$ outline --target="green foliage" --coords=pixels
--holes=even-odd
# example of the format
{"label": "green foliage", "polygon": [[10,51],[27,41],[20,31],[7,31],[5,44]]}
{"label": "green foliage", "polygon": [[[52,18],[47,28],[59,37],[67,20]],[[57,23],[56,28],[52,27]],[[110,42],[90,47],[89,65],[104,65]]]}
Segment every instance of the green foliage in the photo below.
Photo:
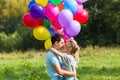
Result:
{"label": "green foliage", "polygon": [[92,45],[93,46],[97,45],[100,46],[108,46],[112,45],[119,44],[120,32],[117,30],[119,30],[120,18],[120,11],[118,10],[120,2],[119,0],[96,0],[92,1],[94,0],[90,0],[84,4],[86,10],[87,9],[89,13],[89,18],[88,22],[84,25],[82,25],[82,29],[79,35],[78,35],[76,40],[81,42],[79,44],[82,46]]}
{"label": "green foliage", "polygon": [[[25,50],[29,49],[30,47],[30,49],[35,48],[36,49],[40,49],[40,46],[42,50],[43,49],[42,45],[43,47],[43,43],[42,41],[40,45],[39,43],[41,42],[35,40],[35,39],[31,33],[32,31],[30,29],[24,28],[23,29],[19,31],[18,29],[18,32],[13,32],[15,33],[7,35],[3,32],[4,33],[0,33],[0,51],[7,51],[8,52],[16,50]],[[25,31],[25,32],[22,31],[26,30]],[[33,43],[35,44],[32,44]],[[29,45],[29,48],[28,47]]]}
{"label": "green foliage", "polygon": [[117,35],[116,33],[117,38],[117,42],[120,46],[120,36],[119,38],[120,34],[120,26],[117,30]]}
{"label": "green foliage", "polygon": [[16,49],[20,46],[21,42],[21,39],[17,32],[15,32],[15,33],[7,36],[5,33],[0,33],[0,51],[5,50],[6,51],[10,51]]}
{"label": "green foliage", "polygon": [[[29,62],[25,60],[24,62],[23,60],[19,63],[15,62],[14,65],[10,66],[6,64],[4,64],[0,65],[1,67],[0,72],[1,70],[0,75],[1,80],[10,80],[8,79],[13,80],[48,80],[49,78],[46,72],[46,67],[39,64],[40,65],[35,65],[34,67],[34,63]],[[11,68],[15,67],[14,68],[14,69]]]}
{"label": "green foliage", "polygon": [[24,6],[27,6],[29,0],[2,0],[4,1],[0,1],[1,4],[0,5],[1,6],[0,9],[1,16],[0,19],[0,31],[2,31],[6,33],[6,34],[15,33],[13,32],[17,30],[16,29],[17,25],[21,24],[21,20],[22,14],[23,14],[27,11],[27,7]]}

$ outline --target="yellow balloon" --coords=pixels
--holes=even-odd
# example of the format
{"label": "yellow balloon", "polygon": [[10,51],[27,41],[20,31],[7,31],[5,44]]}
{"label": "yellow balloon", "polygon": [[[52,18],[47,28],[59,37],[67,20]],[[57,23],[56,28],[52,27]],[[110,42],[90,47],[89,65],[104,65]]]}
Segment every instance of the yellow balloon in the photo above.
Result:
{"label": "yellow balloon", "polygon": [[47,5],[48,1],[49,0],[35,0],[36,3],[40,4],[45,7]]}
{"label": "yellow balloon", "polygon": [[51,38],[50,38],[46,40],[44,44],[45,49],[48,50],[50,46],[51,48],[52,45]]}
{"label": "yellow balloon", "polygon": [[43,26],[39,26],[35,28],[34,27],[33,34],[33,35],[36,39],[41,40],[45,40],[49,38],[50,38],[50,33],[47,28],[46,28]]}

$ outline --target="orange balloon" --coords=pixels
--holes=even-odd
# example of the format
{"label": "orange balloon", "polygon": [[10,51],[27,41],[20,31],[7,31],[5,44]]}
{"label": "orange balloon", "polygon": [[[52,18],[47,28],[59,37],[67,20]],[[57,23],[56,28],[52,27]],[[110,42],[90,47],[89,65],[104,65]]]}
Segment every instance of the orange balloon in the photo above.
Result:
{"label": "orange balloon", "polygon": [[59,11],[63,10],[63,3],[61,3],[58,5]]}

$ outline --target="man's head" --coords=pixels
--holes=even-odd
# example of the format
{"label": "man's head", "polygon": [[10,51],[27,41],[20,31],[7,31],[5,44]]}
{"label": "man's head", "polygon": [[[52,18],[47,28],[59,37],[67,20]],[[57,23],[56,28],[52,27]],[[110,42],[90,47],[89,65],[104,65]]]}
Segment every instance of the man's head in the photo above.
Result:
{"label": "man's head", "polygon": [[64,45],[64,40],[62,35],[60,34],[56,34],[52,36],[51,39],[52,44],[54,48],[59,49]]}

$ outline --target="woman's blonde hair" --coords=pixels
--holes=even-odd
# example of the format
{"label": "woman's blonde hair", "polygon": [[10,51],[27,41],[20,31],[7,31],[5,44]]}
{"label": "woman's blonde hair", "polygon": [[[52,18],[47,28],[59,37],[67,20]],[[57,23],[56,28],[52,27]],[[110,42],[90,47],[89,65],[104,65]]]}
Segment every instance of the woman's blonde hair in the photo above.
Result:
{"label": "woman's blonde hair", "polygon": [[66,42],[66,48],[71,52],[69,53],[74,54],[79,50],[79,46],[78,45],[74,45],[72,41],[71,42],[70,40]]}
{"label": "woman's blonde hair", "polygon": [[66,47],[76,60],[78,63],[79,61],[79,51],[80,49],[78,45],[76,44],[72,44],[74,43],[70,40],[66,42]]}

